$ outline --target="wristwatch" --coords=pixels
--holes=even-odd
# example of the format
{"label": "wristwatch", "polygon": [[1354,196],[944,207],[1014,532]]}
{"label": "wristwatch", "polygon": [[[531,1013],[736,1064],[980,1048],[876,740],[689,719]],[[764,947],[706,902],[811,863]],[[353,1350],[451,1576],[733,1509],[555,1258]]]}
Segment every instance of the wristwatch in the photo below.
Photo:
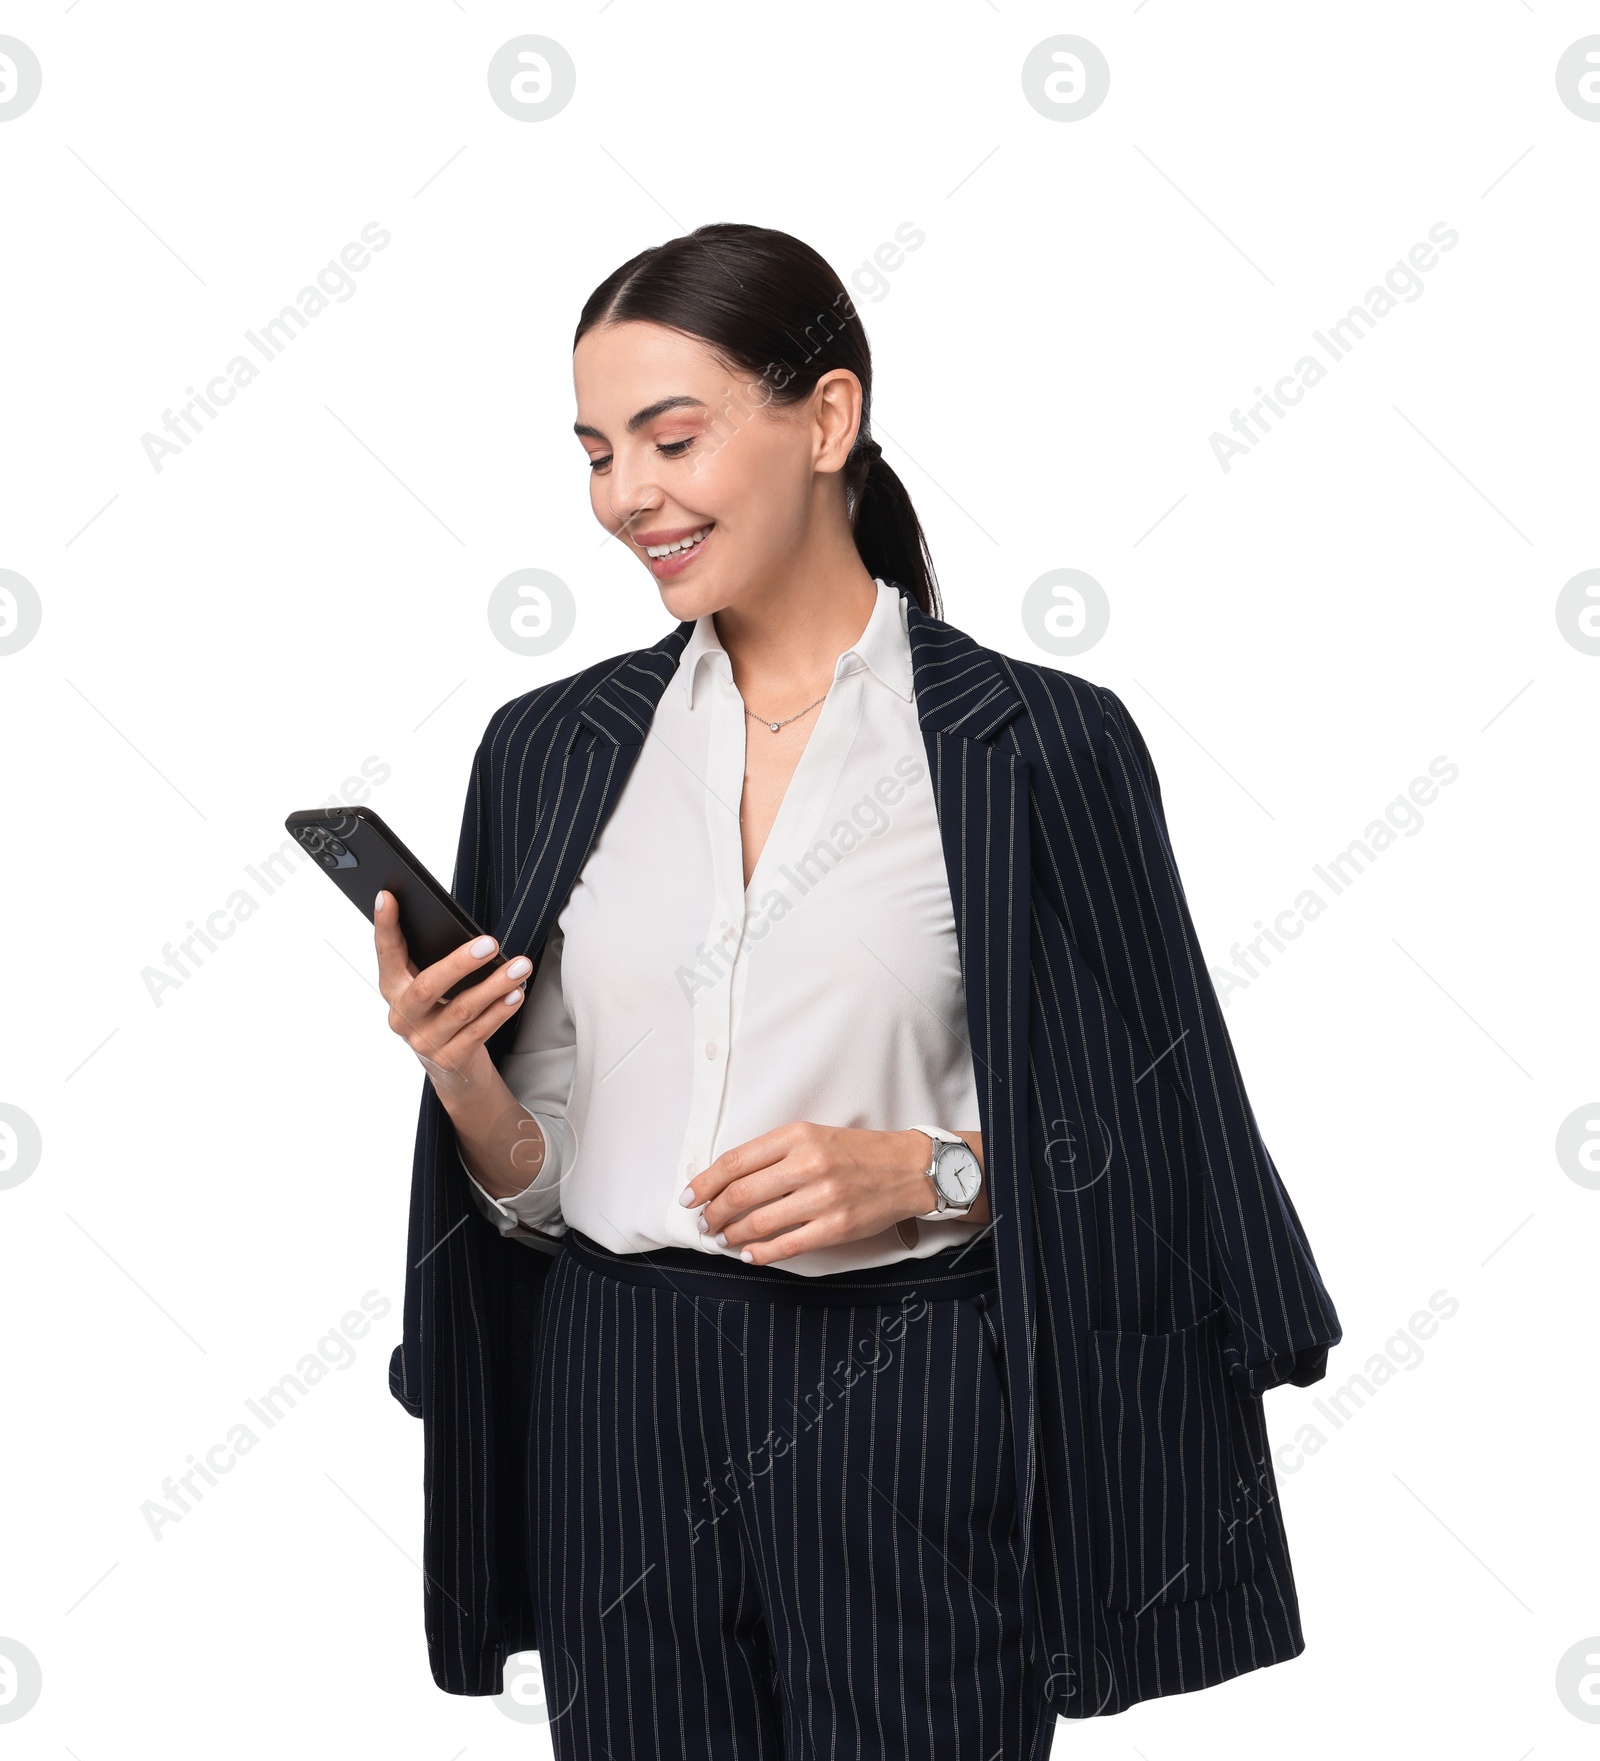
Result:
{"label": "wristwatch", "polygon": [[938,1127],[922,1126],[914,1128],[924,1132],[932,1141],[931,1159],[925,1175],[932,1181],[937,1202],[934,1209],[917,1215],[920,1220],[938,1221],[959,1220],[970,1212],[977,1200],[982,1184],[982,1171],[974,1152],[957,1134]]}

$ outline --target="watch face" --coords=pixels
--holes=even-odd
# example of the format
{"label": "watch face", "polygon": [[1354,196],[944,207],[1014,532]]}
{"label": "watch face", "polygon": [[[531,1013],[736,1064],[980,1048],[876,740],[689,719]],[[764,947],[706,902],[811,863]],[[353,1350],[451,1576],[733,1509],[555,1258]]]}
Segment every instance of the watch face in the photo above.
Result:
{"label": "watch face", "polygon": [[945,1195],[957,1204],[969,1205],[975,1201],[981,1184],[981,1170],[972,1149],[964,1144],[944,1146],[939,1159],[938,1182]]}

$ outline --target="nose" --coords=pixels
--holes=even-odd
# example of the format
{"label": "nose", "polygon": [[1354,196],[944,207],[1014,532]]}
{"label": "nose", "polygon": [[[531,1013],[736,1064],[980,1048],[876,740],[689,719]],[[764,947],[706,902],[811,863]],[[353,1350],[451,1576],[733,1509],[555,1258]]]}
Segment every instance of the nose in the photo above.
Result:
{"label": "nose", "polygon": [[663,497],[659,487],[650,481],[648,469],[626,462],[615,454],[605,482],[605,489],[614,527],[619,535],[625,536],[649,514],[663,505]]}

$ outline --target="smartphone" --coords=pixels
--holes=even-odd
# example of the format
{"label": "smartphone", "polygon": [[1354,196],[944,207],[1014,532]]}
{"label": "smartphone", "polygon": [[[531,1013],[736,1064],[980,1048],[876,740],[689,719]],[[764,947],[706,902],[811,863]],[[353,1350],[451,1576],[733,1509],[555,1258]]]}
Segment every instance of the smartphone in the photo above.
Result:
{"label": "smartphone", "polygon": [[[372,921],[377,893],[386,889],[398,899],[401,927],[411,959],[419,971],[486,933],[373,810],[362,806],[294,811],[284,825],[342,892]],[[504,964],[508,956],[498,950],[493,960],[482,964],[442,994],[451,999]]]}

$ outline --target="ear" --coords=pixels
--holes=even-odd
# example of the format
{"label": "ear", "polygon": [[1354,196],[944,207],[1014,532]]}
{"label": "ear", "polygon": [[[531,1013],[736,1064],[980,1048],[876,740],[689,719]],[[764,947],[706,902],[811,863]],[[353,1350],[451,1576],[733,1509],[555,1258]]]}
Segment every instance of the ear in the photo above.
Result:
{"label": "ear", "polygon": [[820,471],[839,471],[843,469],[861,424],[864,400],[860,381],[850,369],[838,368],[821,375],[813,391],[816,436],[814,450],[814,468]]}

